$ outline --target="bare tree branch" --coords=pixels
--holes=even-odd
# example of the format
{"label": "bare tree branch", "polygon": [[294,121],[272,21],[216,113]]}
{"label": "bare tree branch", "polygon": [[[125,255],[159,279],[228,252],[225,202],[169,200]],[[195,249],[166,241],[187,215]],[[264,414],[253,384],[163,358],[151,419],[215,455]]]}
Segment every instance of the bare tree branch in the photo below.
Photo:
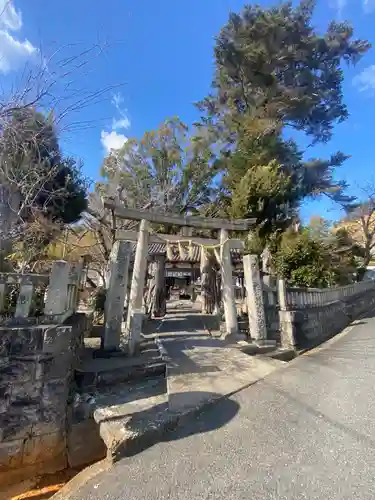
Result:
{"label": "bare tree branch", "polygon": [[[108,44],[98,42],[90,47],[83,47],[79,44],[71,44],[60,46],[48,55],[39,50],[39,61],[24,67],[23,71],[17,74],[10,89],[6,91],[0,89],[0,242],[0,250],[6,246],[8,241],[17,237],[23,230],[25,223],[25,213],[30,220],[30,214],[43,212],[45,207],[52,203],[54,199],[63,199],[67,190],[61,185],[58,190],[52,181],[59,172],[60,165],[46,165],[42,152],[38,157],[38,152],[43,146],[41,141],[47,127],[66,137],[72,131],[76,134],[80,128],[85,129],[96,121],[81,121],[76,119],[84,109],[102,102],[117,85],[108,85],[101,88],[92,90],[83,83],[86,77],[91,76],[95,62],[108,49]],[[33,134],[32,130],[21,130],[14,120],[15,114],[26,117],[29,110],[45,110],[49,113],[46,126]],[[43,193],[44,207],[36,204],[36,200],[41,198]],[[36,153],[32,162],[29,156],[30,148]],[[25,133],[27,134],[27,143],[22,140]]]}
{"label": "bare tree branch", "polygon": [[357,245],[363,249],[363,254],[362,265],[364,268],[368,266],[373,257],[373,250],[375,247],[375,181],[369,181],[365,186],[361,188],[363,195],[359,198],[357,202],[345,207],[346,211],[346,216],[340,225],[344,227],[349,235]]}

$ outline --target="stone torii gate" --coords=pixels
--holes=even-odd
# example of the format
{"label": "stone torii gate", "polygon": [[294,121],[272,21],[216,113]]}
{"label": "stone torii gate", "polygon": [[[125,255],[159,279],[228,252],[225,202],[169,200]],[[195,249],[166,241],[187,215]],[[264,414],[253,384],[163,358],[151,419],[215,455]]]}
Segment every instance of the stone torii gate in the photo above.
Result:
{"label": "stone torii gate", "polygon": [[[106,321],[103,348],[109,350],[117,350],[125,339],[131,354],[135,351],[141,340],[143,294],[148,262],[148,244],[155,242],[178,242],[185,238],[192,244],[204,246],[220,246],[220,262],[222,278],[222,294],[227,335],[238,333],[237,316],[233,286],[231,255],[230,249],[244,249],[243,241],[229,238],[229,231],[248,231],[255,221],[251,219],[238,219],[232,220],[191,216],[182,217],[165,215],[149,211],[143,211],[126,208],[111,199],[106,199],[104,203],[105,208],[110,209],[115,217],[128,220],[140,221],[139,231],[116,230],[116,240],[110,260],[111,279],[107,297],[106,306],[108,321]],[[215,239],[202,238],[189,236],[185,237],[174,235],[150,234],[150,223],[164,224],[189,228],[220,230],[220,239]],[[133,241],[137,241],[126,325],[122,325],[122,319],[128,276],[128,269]],[[127,339],[121,338],[124,333]]]}

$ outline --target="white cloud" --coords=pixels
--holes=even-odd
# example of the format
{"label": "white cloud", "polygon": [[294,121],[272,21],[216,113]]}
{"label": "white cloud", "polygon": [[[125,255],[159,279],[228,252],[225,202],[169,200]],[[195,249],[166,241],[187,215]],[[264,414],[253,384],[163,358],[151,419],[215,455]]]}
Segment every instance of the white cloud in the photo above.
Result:
{"label": "white cloud", "polygon": [[11,0],[0,0],[0,27],[3,28],[15,31],[21,29],[22,25],[22,16],[20,11],[17,12]]}
{"label": "white cloud", "polygon": [[128,117],[123,117],[125,118],[116,119],[114,118],[112,122],[112,128],[113,130],[126,129],[130,127],[130,121]]}
{"label": "white cloud", "polygon": [[10,32],[13,31],[19,31],[23,25],[21,12],[16,10],[12,0],[0,0],[0,72],[7,73],[20,67],[28,59],[36,55],[37,49],[27,40],[22,41],[14,37]]}
{"label": "white cloud", "polygon": [[375,65],[371,65],[366,68],[360,73],[353,78],[353,85],[357,87],[360,92],[363,92],[375,90]]}
{"label": "white cloud", "polygon": [[115,106],[115,108],[119,110],[124,100],[121,94],[119,93],[113,95],[111,103]]}
{"label": "white cloud", "polygon": [[116,94],[112,97],[111,104],[116,108],[117,114],[120,116],[112,118],[111,131],[101,130],[101,142],[104,148],[106,153],[108,153],[112,150],[116,150],[121,148],[125,143],[128,139],[124,134],[117,132],[119,131],[128,129],[130,127],[131,123],[126,109],[122,108],[121,105],[123,102],[123,98],[120,94]]}
{"label": "white cloud", "polygon": [[28,40],[21,42],[14,38],[6,31],[0,29],[0,72],[7,73],[12,70],[19,68],[27,59],[36,54],[37,50]]}
{"label": "white cloud", "polygon": [[125,143],[128,140],[126,136],[122,134],[120,134],[113,130],[111,132],[107,132],[103,130],[101,132],[101,142],[107,153],[108,153],[112,150],[117,150],[121,148]]}

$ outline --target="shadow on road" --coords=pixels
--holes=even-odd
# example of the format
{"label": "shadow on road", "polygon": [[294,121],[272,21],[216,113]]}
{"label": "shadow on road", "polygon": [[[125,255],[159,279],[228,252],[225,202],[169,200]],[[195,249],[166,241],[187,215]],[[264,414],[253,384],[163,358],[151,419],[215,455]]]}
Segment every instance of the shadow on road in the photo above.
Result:
{"label": "shadow on road", "polygon": [[[201,434],[216,430],[224,426],[235,417],[240,408],[238,403],[230,399],[223,398],[219,394],[204,391],[200,392],[187,392],[183,394],[186,402],[192,401],[199,402],[201,409],[190,407],[187,413],[187,407],[179,412],[171,412],[167,402],[152,406],[143,410],[135,412],[102,419],[101,424],[110,424],[121,421],[122,430],[121,435],[125,437],[122,442],[118,442],[116,449],[111,451],[117,460],[124,457],[133,456],[151,447],[159,442],[168,442],[183,439],[194,434]],[[216,413],[214,418],[205,418],[205,413],[213,408],[212,403],[220,400],[220,412]]]}
{"label": "shadow on road", "polygon": [[[166,433],[161,441],[168,442],[183,439],[196,434],[202,434],[216,430],[225,426],[236,416],[240,409],[240,405],[235,401],[229,398],[225,398],[213,393],[198,393],[199,396],[203,395],[211,398],[211,403],[221,402],[217,412],[213,411],[215,407],[213,404],[208,405],[199,412],[182,422],[173,432]],[[210,412],[210,418],[208,418],[208,412]],[[194,392],[192,395],[195,396]]]}

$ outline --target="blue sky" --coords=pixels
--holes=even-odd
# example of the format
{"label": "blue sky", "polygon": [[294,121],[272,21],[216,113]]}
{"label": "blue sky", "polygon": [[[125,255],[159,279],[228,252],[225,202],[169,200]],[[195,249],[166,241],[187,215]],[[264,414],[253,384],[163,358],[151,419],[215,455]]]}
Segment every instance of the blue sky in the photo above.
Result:
{"label": "blue sky", "polygon": [[[73,72],[71,88],[83,89],[88,94],[107,87],[112,89],[93,105],[68,114],[61,126],[64,150],[68,153],[83,158],[85,173],[95,180],[108,147],[118,147],[126,137],[137,136],[155,127],[167,117],[178,115],[188,125],[199,116],[192,103],[208,94],[213,72],[213,39],[227,19],[229,11],[239,11],[245,2],[238,0],[117,0],[66,0],[62,1],[30,0],[0,0],[0,78],[5,88],[16,81],[25,63],[30,67],[42,57],[47,58],[54,54],[50,63],[59,72],[62,59],[98,44],[105,49],[98,57],[92,53],[87,57],[88,65]],[[328,145],[315,147],[306,157],[329,155],[339,149],[352,156],[336,174],[350,183],[352,192],[359,193],[366,180],[374,178],[373,142],[375,138],[373,126],[373,112],[375,108],[375,49],[367,54],[356,68],[347,68],[343,95],[351,113],[348,121],[336,127],[333,139]],[[319,0],[314,23],[323,30],[330,18],[347,19],[354,24],[356,37],[365,38],[375,44],[375,0]],[[322,198],[317,201],[306,203],[302,212],[305,218],[318,213],[329,218],[335,218],[339,212]],[[268,5],[275,2],[261,1],[260,4]]]}

